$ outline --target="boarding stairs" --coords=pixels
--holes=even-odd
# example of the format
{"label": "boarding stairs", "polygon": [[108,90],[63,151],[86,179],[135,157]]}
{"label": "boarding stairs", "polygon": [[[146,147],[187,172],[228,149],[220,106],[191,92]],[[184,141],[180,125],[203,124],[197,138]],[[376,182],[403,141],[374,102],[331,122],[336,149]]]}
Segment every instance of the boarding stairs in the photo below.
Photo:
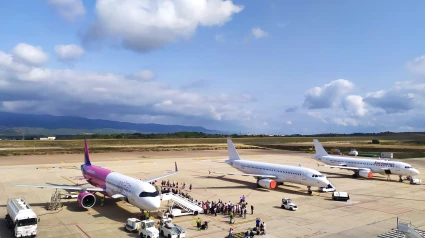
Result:
{"label": "boarding stairs", "polygon": [[162,194],[162,200],[168,200],[170,208],[171,208],[175,205],[181,208],[185,211],[196,215],[204,212],[202,208],[195,203],[185,197],[178,194],[168,193],[166,194]]}
{"label": "boarding stairs", "polygon": [[410,223],[412,222],[402,221],[397,218],[397,230],[403,233],[409,238],[421,238],[425,237],[423,232],[419,230]]}
{"label": "boarding stairs", "polygon": [[425,238],[425,231],[420,230],[413,226],[410,221],[401,221],[397,216],[397,228],[394,229],[390,232],[383,234],[379,235],[378,238]]}
{"label": "boarding stairs", "polygon": [[47,207],[47,210],[56,210],[62,207],[61,198],[61,193],[57,191],[59,190],[57,189],[56,189],[54,194],[51,197],[51,199]]}

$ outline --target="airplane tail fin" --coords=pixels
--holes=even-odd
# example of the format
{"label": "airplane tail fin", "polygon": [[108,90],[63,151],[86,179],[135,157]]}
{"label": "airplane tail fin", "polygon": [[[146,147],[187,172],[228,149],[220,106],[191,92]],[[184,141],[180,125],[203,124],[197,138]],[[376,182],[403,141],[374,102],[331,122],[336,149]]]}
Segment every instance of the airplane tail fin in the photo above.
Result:
{"label": "airplane tail fin", "polygon": [[91,165],[89,151],[87,140],[85,138],[84,142],[85,158],[84,157],[85,163],[85,165]]}
{"label": "airplane tail fin", "polygon": [[327,156],[329,155],[318,140],[317,139],[313,139],[315,149],[316,153],[316,156]]}
{"label": "airplane tail fin", "polygon": [[241,160],[241,159],[231,139],[227,139],[228,150],[229,160]]}

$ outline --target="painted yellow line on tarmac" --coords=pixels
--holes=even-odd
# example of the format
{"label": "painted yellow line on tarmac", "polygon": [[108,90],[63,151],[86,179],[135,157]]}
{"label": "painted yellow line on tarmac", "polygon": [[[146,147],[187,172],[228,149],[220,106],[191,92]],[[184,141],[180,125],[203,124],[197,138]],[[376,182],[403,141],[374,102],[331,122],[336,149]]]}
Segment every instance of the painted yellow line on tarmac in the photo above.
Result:
{"label": "painted yellow line on tarmac", "polygon": [[78,185],[78,184],[71,180],[63,176],[61,176],[61,177],[70,182],[74,184],[74,185]]}
{"label": "painted yellow line on tarmac", "polygon": [[56,167],[51,166],[42,166],[40,167],[36,167],[36,169],[52,169]]}

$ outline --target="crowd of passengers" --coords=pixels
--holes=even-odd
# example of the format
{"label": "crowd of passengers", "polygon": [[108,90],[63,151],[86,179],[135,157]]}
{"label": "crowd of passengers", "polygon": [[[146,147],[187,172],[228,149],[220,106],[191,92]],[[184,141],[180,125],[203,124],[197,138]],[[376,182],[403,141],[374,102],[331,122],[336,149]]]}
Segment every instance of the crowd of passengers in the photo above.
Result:
{"label": "crowd of passengers", "polygon": [[[218,214],[224,215],[228,215],[230,220],[229,221],[230,223],[234,223],[234,218],[237,216],[246,218],[248,211],[248,204],[244,195],[240,197],[239,202],[233,203],[229,201],[225,202],[219,199],[216,201],[199,201],[190,196],[189,192],[182,191],[186,188],[186,183],[167,180],[162,180],[160,189],[162,194],[171,193],[179,195],[192,202],[196,204],[203,209],[205,215],[209,214],[215,216]],[[259,235],[263,235],[266,233],[265,224],[263,221],[261,224],[261,220],[258,217],[256,220],[256,226],[251,232],[247,232],[243,235],[246,237],[253,237],[254,234]],[[198,230],[202,229],[201,228],[201,221],[198,217],[196,222]],[[250,204],[250,213],[254,215],[254,206]],[[233,237],[233,228],[229,233],[229,238]],[[192,183],[189,186],[189,191],[192,192]],[[156,185],[155,184],[156,181],[151,184]]]}

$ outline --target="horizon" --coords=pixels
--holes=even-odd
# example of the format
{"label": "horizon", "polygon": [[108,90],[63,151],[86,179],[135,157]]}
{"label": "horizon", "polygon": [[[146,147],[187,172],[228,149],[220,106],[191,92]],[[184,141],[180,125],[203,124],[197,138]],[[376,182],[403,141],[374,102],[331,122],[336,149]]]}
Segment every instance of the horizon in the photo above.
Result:
{"label": "horizon", "polygon": [[264,134],[306,135],[393,132],[425,132],[425,45],[421,42],[425,35],[422,30],[425,17],[422,11],[425,3],[420,1],[405,3],[397,1],[351,2],[334,1],[330,3],[239,0],[204,0],[160,3],[152,0],[139,1],[119,0],[86,2],[81,0],[61,1],[46,0],[41,2],[19,0],[5,3],[0,10],[3,20],[0,47],[0,112],[24,113],[41,115],[66,116],[135,123],[203,127],[210,130]]}

